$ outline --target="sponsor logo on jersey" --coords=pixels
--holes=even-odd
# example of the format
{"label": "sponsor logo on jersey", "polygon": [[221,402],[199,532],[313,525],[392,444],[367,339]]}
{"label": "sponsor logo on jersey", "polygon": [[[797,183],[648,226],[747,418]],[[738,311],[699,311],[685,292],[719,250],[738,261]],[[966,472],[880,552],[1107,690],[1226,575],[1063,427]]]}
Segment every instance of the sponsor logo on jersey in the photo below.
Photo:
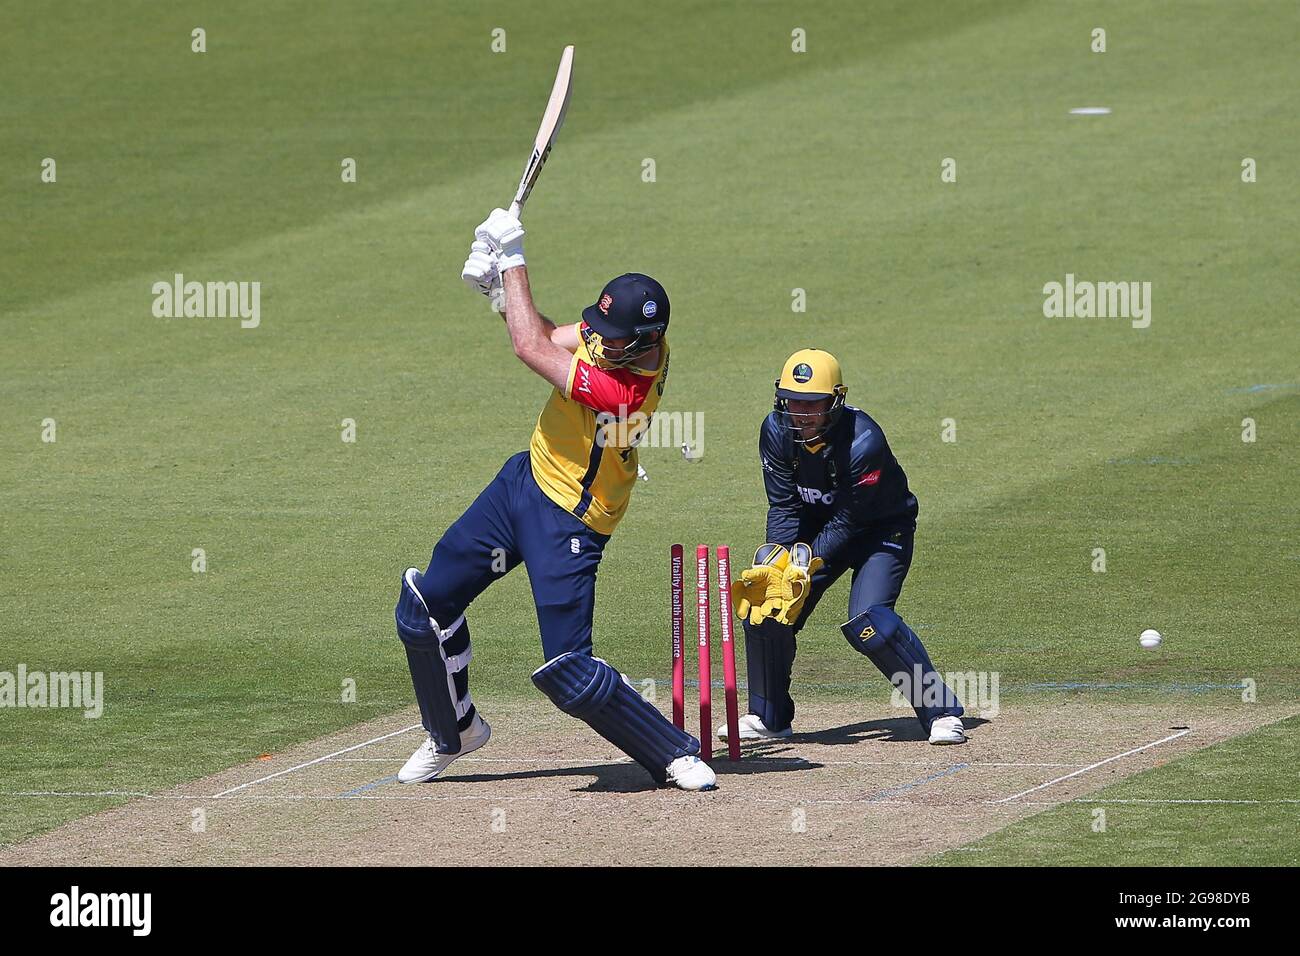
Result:
{"label": "sponsor logo on jersey", "polygon": [[867,485],[868,486],[877,484],[881,476],[881,469],[876,469],[863,475],[856,484],[859,486]]}
{"label": "sponsor logo on jersey", "polygon": [[579,363],[578,367],[579,377],[580,378],[579,391],[584,392],[588,394],[592,394],[590,379],[590,368],[583,364]]}
{"label": "sponsor logo on jersey", "polygon": [[834,492],[801,486],[797,486],[800,496],[806,503],[813,504],[832,505],[834,498]]}

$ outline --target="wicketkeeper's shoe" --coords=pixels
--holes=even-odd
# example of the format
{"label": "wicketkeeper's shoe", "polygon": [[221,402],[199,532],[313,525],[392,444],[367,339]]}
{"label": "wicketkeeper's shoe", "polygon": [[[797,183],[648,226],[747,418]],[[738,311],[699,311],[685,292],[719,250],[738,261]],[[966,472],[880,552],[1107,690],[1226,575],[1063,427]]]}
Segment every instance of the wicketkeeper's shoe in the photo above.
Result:
{"label": "wicketkeeper's shoe", "polygon": [[434,779],[456,759],[480,748],[488,742],[491,734],[491,729],[487,722],[476,712],[473,722],[465,731],[461,732],[461,750],[455,754],[444,754],[438,753],[434,739],[430,735],[413,754],[398,773],[397,778],[401,783],[411,783],[422,782]]}
{"label": "wicketkeeper's shoe", "polygon": [[931,725],[929,739],[929,743],[937,745],[965,743],[967,739],[961,718],[954,716],[943,716],[935,719]]}
{"label": "wicketkeeper's shoe", "polygon": [[[756,714],[748,713],[738,717],[739,735],[738,740],[779,739],[788,738],[793,734],[792,728],[788,727],[782,730],[775,731],[768,729],[760,718]],[[718,727],[716,732],[718,739],[725,741],[729,736],[728,724],[724,723]]]}
{"label": "wicketkeeper's shoe", "polygon": [[676,759],[667,766],[668,782],[686,791],[708,791],[717,789],[716,776],[712,769],[698,756],[688,755]]}

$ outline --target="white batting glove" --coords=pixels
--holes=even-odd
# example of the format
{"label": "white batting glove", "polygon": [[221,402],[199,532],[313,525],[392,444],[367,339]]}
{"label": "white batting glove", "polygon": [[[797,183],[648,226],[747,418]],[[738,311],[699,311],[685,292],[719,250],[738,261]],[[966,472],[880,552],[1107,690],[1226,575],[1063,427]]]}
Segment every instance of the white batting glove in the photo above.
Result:
{"label": "white batting glove", "polygon": [[489,298],[495,303],[502,297],[502,283],[500,278],[498,258],[487,243],[477,239],[472,245],[470,254],[465,263],[462,272],[462,279],[472,290]]}
{"label": "white batting glove", "polygon": [[485,221],[476,228],[475,235],[477,240],[487,243],[491,250],[497,254],[499,271],[504,272],[511,268],[525,265],[523,250],[524,229],[518,218],[501,208],[496,208]]}

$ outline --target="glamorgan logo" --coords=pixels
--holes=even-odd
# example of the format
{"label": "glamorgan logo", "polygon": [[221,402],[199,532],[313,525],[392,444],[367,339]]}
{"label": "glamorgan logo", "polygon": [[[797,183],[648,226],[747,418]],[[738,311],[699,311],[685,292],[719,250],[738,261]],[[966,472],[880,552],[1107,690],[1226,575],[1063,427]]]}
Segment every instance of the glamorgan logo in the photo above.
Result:
{"label": "glamorgan logo", "polygon": [[82,893],[77,885],[73,885],[68,893],[56,893],[50,899],[51,908],[50,923],[52,927],[131,927],[133,936],[149,936],[151,929],[152,893]]}

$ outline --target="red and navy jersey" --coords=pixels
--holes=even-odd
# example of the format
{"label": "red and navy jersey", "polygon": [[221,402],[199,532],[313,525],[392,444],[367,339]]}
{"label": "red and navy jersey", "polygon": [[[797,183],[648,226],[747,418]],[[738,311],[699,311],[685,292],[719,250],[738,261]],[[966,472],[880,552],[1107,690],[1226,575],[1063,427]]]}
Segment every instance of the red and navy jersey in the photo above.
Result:
{"label": "red and navy jersey", "polygon": [[776,412],[770,413],[761,426],[759,448],[768,502],[766,541],[787,546],[799,540],[811,544],[813,554],[831,564],[859,537],[895,528],[914,527],[919,506],[879,424],[863,411],[847,405],[821,443],[807,446],[797,443]]}

